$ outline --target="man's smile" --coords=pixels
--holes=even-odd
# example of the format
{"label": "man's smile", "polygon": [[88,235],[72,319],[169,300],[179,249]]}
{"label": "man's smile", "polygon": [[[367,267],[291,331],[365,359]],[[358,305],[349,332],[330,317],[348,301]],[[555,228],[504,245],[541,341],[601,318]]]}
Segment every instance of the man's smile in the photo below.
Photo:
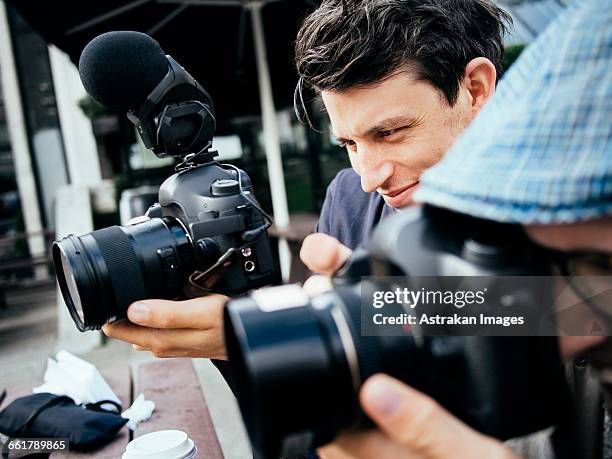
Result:
{"label": "man's smile", "polygon": [[381,190],[378,191],[383,197],[387,205],[396,208],[400,208],[412,203],[412,194],[416,191],[419,181],[416,181],[406,186],[390,191],[386,192]]}

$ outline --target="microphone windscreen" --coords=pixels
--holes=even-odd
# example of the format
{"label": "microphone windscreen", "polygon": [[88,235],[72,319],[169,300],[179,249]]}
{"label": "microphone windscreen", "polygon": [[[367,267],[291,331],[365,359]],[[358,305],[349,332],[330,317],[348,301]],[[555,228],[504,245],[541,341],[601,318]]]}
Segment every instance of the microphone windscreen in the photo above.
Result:
{"label": "microphone windscreen", "polygon": [[82,53],[79,62],[79,69],[80,77],[85,89],[91,97],[101,104],[109,108],[126,111],[134,108],[146,98],[168,72],[169,66],[165,53],[157,42],[146,34],[132,31],[115,31],[99,35],[86,45]]}

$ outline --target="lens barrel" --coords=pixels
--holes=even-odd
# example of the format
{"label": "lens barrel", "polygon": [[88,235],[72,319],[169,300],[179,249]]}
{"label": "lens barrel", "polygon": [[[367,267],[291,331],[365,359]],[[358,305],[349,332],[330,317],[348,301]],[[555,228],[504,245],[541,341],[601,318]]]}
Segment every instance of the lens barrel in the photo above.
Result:
{"label": "lens barrel", "polygon": [[186,276],[194,271],[194,250],[188,234],[178,220],[169,217],[151,219],[134,225],[109,227],[80,236],[70,235],[54,243],[52,253],[61,292],[72,317],[80,331],[100,329],[105,323],[125,318],[128,306],[135,301],[146,298],[173,298],[180,295]]}
{"label": "lens barrel", "polygon": [[565,397],[563,390],[563,370],[555,337],[423,336],[404,331],[382,336],[370,336],[361,333],[361,289],[374,287],[365,282],[351,286],[338,285],[331,291],[309,299],[297,286],[285,286],[259,290],[251,296],[230,301],[224,310],[226,347],[233,374],[233,387],[257,458],[292,457],[308,453],[332,440],[343,430],[369,427],[371,423],[359,407],[358,392],[363,382],[374,373],[386,373],[429,395],[469,425],[486,434],[505,439],[527,434],[551,426],[560,415]]}
{"label": "lens barrel", "polygon": [[[339,335],[321,327],[315,310],[306,305],[273,311],[263,314],[257,302],[251,296],[232,301],[232,307],[225,309],[226,339],[229,359],[232,363],[234,387],[254,450],[262,457],[292,456],[301,453],[312,444],[321,444],[332,439],[343,421],[349,423],[355,404],[355,391],[351,385],[352,381],[350,363],[345,357]],[[326,325],[330,325],[331,317],[327,315]],[[288,409],[295,415],[287,417]],[[316,393],[317,401],[311,398]]]}
{"label": "lens barrel", "polygon": [[307,453],[311,448],[330,442],[342,429],[363,424],[366,420],[358,405],[358,392],[362,382],[372,374],[385,370],[392,370],[395,364],[385,361],[385,356],[401,356],[408,359],[415,342],[405,337],[374,337],[360,336],[360,296],[354,287],[342,287],[314,298],[306,297],[298,286],[282,286],[258,291],[251,296],[231,301],[225,309],[225,328],[228,357],[232,364],[234,388],[257,457],[291,457]]}

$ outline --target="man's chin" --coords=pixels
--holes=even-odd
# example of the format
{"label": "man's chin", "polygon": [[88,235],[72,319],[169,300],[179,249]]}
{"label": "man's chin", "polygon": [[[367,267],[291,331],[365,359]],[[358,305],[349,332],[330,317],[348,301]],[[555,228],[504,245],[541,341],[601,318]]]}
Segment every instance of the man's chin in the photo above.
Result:
{"label": "man's chin", "polygon": [[387,205],[396,209],[400,209],[414,204],[413,195],[419,187],[419,184],[416,185],[409,188],[394,196],[382,195],[384,200]]}

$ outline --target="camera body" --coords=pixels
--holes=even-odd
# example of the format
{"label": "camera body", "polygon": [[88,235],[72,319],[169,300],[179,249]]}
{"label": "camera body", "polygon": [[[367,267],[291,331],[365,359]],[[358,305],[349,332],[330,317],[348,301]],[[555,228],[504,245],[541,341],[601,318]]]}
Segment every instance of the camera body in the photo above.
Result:
{"label": "camera body", "polygon": [[[211,273],[207,280],[200,279],[199,286],[203,289],[207,288],[230,296],[269,284],[276,280],[276,273],[273,256],[269,240],[265,232],[261,232],[250,241],[249,231],[253,231],[264,226],[266,222],[261,214],[247,198],[252,192],[252,185],[247,174],[236,169],[228,169],[216,163],[209,163],[178,172],[167,179],[161,186],[159,192],[159,203],[148,209],[147,216],[151,218],[174,218],[182,223],[192,242],[195,268],[201,270],[210,265],[229,250],[236,249],[236,253],[230,258],[225,266],[219,266],[219,273]],[[171,257],[165,264],[170,265],[177,254],[167,248],[158,249],[161,258]]]}

